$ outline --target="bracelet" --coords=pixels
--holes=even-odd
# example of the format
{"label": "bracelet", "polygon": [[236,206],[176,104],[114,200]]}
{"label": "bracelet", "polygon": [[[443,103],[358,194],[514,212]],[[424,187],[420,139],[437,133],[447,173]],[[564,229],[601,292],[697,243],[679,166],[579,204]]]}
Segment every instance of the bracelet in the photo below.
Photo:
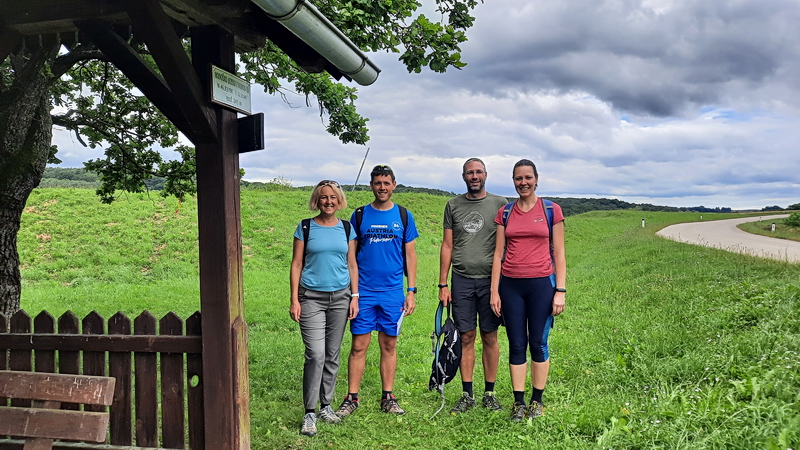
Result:
{"label": "bracelet", "polygon": [[446,284],[438,284],[438,288],[441,288],[439,289],[443,288],[448,287],[448,284],[444,283]]}
{"label": "bracelet", "polygon": [[360,297],[360,293],[352,293],[351,296],[351,298],[358,298]]}
{"label": "bracelet", "polygon": [[565,288],[555,288],[555,291],[558,292],[566,293],[567,292]]}

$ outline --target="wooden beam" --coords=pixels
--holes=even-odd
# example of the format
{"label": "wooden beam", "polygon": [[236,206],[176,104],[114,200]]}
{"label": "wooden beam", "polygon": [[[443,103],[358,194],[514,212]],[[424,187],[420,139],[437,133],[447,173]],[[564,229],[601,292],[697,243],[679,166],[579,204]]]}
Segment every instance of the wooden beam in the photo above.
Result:
{"label": "wooden beam", "polygon": [[[220,140],[219,144],[200,144],[196,149],[201,310],[202,314],[204,400],[205,410],[205,448],[224,450],[245,450],[250,448],[249,433],[249,408],[246,327],[244,316],[239,178],[239,163],[236,113],[214,104]],[[192,29],[192,60],[204,87],[211,84],[209,66],[213,64],[225,70],[235,73],[234,46],[233,36],[218,26],[209,26]]]}
{"label": "wooden beam", "polygon": [[0,371],[0,395],[9,398],[33,399],[60,402],[69,402],[89,404],[111,405],[113,401],[115,380],[111,377],[104,377],[37,372],[5,371]]}
{"label": "wooden beam", "polygon": [[14,407],[1,407],[0,412],[0,435],[5,435],[92,441],[101,442],[105,440],[109,417],[108,413],[58,410],[51,409]]}
{"label": "wooden beam", "polygon": [[201,338],[197,336],[127,335],[54,334],[42,334],[20,333],[6,334],[0,333],[0,350],[48,350],[71,351],[107,351],[153,353],[201,353],[202,349]]}
{"label": "wooden beam", "polygon": [[136,86],[188,139],[193,140],[193,129],[184,115],[178,101],[161,76],[153,70],[129,44],[124,40],[109,26],[98,20],[92,20],[75,23],[76,25]]}
{"label": "wooden beam", "polygon": [[254,51],[264,46],[266,38],[250,19],[251,14],[247,12],[250,6],[250,0],[162,0],[162,5],[167,15],[177,20],[182,20],[182,15],[185,19],[193,21],[189,26],[217,25],[234,35],[237,51]]}
{"label": "wooden beam", "polygon": [[34,1],[0,0],[3,18],[7,26],[16,30],[24,35],[30,35],[47,34],[59,32],[75,31],[74,21],[94,19],[102,19],[107,22],[128,21],[127,15],[123,7],[122,0],[70,0],[46,1]]}
{"label": "wooden beam", "polygon": [[18,47],[23,37],[15,31],[7,28],[0,28],[0,64]]}
{"label": "wooden beam", "polygon": [[187,136],[195,145],[217,142],[218,137],[216,128],[212,126],[214,121],[208,107],[207,94],[201,87],[199,79],[186,52],[181,41],[176,35],[168,18],[158,0],[125,0],[125,5],[131,20],[135,36],[146,44],[184,115],[191,130]]}

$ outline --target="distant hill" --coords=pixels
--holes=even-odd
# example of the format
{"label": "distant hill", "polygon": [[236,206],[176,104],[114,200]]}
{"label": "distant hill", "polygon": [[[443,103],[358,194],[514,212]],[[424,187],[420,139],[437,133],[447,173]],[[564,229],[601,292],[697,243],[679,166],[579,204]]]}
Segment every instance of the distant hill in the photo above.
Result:
{"label": "distant hill", "polygon": [[[704,206],[688,207],[681,207],[659,206],[646,203],[631,203],[615,199],[601,198],[574,198],[546,197],[560,205],[565,215],[569,216],[597,210],[629,210],[675,212],[693,211],[700,213],[729,213],[733,210],[728,207],[721,207],[709,208]],[[70,168],[46,167],[40,187],[98,188],[100,184],[97,174],[81,168]],[[312,186],[291,187],[291,181],[281,178],[277,178],[270,182],[253,182],[242,180],[241,185],[245,189],[268,190],[311,190]],[[436,189],[406,186],[398,183],[395,193],[424,193],[433,195],[453,197],[457,193]],[[165,180],[161,178],[154,178],[147,181],[148,189],[156,191],[163,189]],[[778,205],[764,207],[763,211],[783,210]],[[360,191],[369,190],[369,185],[356,185],[355,190]],[[353,190],[353,185],[341,185],[347,193]],[[800,204],[790,205],[789,210],[797,208]]]}

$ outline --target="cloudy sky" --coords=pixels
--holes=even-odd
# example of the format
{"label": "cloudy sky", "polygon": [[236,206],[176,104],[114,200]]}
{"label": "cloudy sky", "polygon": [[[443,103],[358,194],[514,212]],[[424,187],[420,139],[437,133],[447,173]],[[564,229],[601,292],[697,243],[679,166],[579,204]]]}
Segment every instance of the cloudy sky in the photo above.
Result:
{"label": "cloudy sky", "polygon": [[[366,146],[344,145],[325,132],[317,108],[306,108],[304,98],[289,96],[291,106],[253,86],[253,111],[266,113],[267,150],[242,155],[241,164],[249,181],[267,181],[277,176],[291,180],[295,186],[313,184],[326,177],[348,184],[354,182],[365,151],[370,148],[362,183],[374,164],[391,164],[401,184],[464,192],[459,170],[465,158],[476,156],[487,162],[489,191],[512,197],[511,168],[518,159],[527,158],[537,163],[541,196],[604,197],[663,205],[749,208],[800,203],[800,3],[793,0],[487,0],[476,9],[477,21],[462,49],[466,68],[442,74],[409,74],[393,55],[370,54],[383,71],[375,85],[360,88],[358,108],[368,118],[371,139]],[[68,135],[56,136],[65,165],[76,165],[87,158]]]}

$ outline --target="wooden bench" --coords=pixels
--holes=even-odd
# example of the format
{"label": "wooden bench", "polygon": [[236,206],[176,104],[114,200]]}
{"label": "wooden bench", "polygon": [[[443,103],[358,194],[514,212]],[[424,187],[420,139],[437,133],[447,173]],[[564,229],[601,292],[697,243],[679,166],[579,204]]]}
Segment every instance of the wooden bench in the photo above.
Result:
{"label": "wooden bench", "polygon": [[115,378],[108,377],[0,370],[0,398],[23,399],[31,400],[31,407],[7,406],[0,406],[0,434],[27,438],[23,450],[37,450],[52,449],[54,439],[62,439],[83,441],[104,442],[106,437],[109,419],[109,412],[68,411],[59,409],[62,402],[111,406],[114,394]]}

